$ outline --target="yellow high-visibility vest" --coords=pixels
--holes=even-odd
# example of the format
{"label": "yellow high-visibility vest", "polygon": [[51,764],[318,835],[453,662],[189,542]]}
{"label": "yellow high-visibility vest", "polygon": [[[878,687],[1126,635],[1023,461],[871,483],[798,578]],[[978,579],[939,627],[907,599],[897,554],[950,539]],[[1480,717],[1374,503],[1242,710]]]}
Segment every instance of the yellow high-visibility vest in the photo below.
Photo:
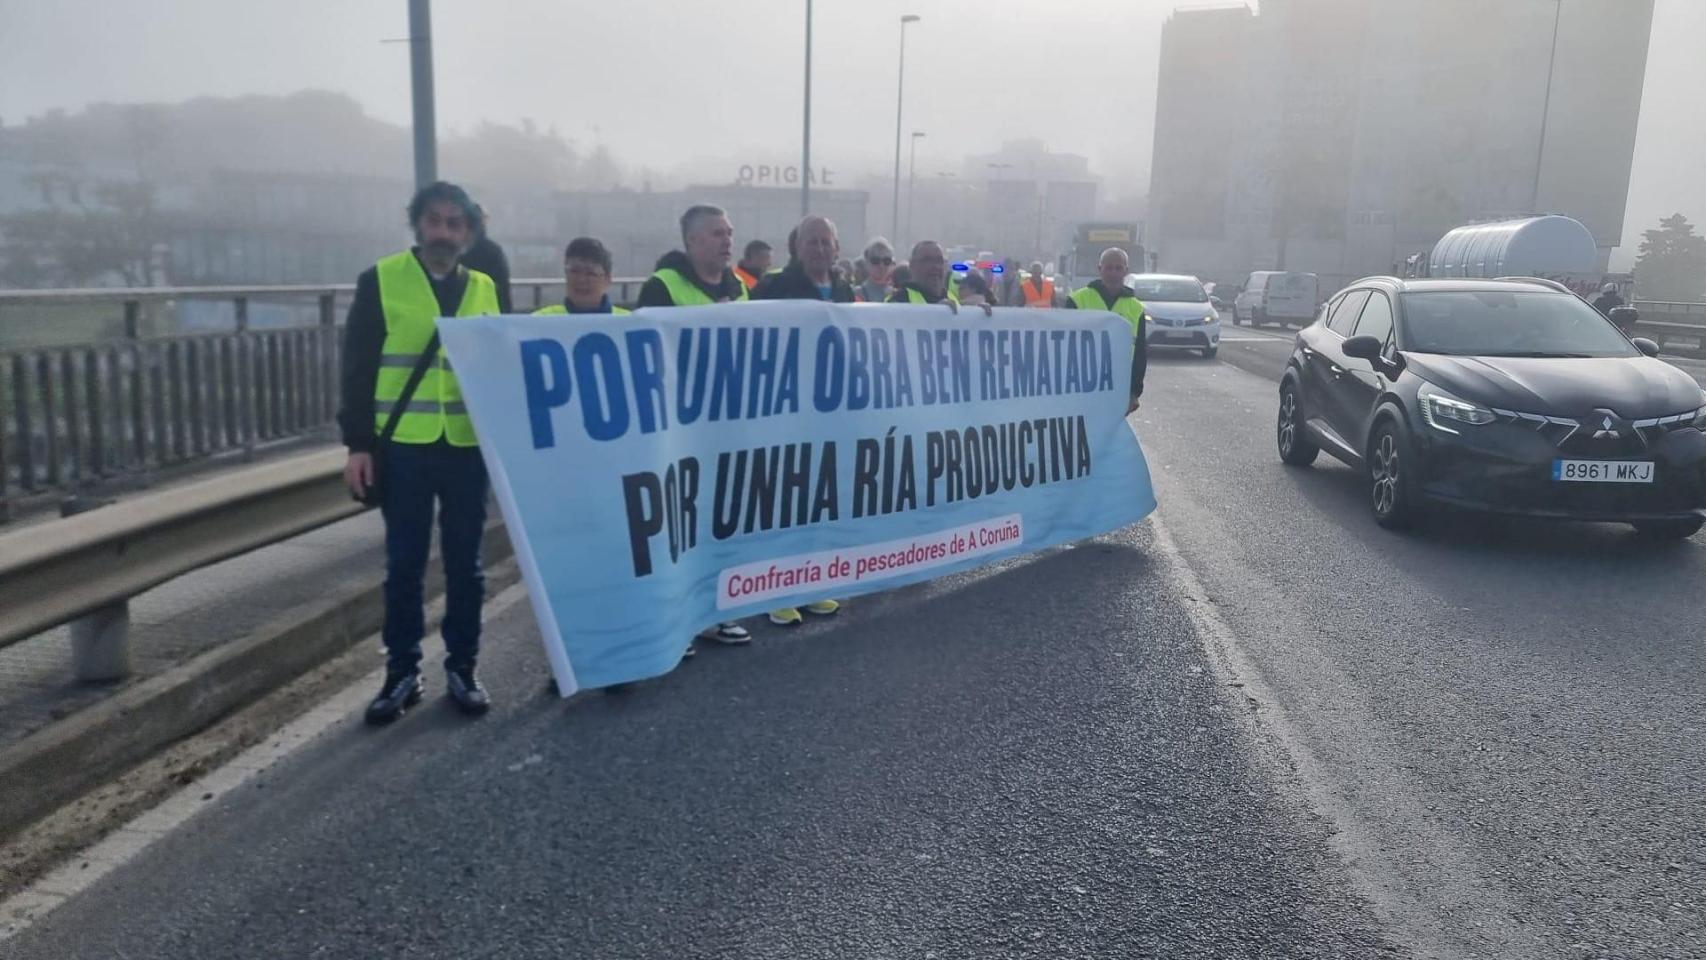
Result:
{"label": "yellow high-visibility vest", "polygon": [[[570,312],[562,303],[545,306],[533,311],[533,315],[566,315]],[[611,315],[626,315],[632,313],[627,309],[617,306],[612,306]]]}
{"label": "yellow high-visibility vest", "polygon": [[[425,269],[411,250],[380,259],[375,267],[386,330],[375,387],[375,430],[382,431],[435,330],[441,311]],[[443,439],[454,446],[473,447],[478,442],[457,382],[440,348],[434,363],[427,368],[400,419],[392,439],[400,443],[427,444]],[[494,282],[485,274],[458,266],[468,278],[456,317],[497,315],[500,311]]]}
{"label": "yellow high-visibility vest", "polygon": [[[909,303],[923,305],[929,305],[930,303],[922,292],[910,286],[905,287]],[[949,293],[945,297],[943,301],[938,301],[938,305],[943,302],[951,302],[957,306],[959,305],[959,300],[953,293]]]}
{"label": "yellow high-visibility vest", "polygon": [[[674,306],[706,305],[718,303],[680,272],[673,269],[666,268],[655,271],[654,276],[661,280],[668,291]],[[744,301],[749,299],[747,290],[744,284],[740,284],[740,294],[733,300]]]}
{"label": "yellow high-visibility vest", "polygon": [[1145,309],[1141,301],[1133,297],[1118,297],[1114,304],[1108,304],[1097,290],[1088,285],[1075,291],[1070,297],[1080,309],[1110,311],[1120,316],[1128,323],[1135,337],[1140,338],[1144,336],[1143,322]]}

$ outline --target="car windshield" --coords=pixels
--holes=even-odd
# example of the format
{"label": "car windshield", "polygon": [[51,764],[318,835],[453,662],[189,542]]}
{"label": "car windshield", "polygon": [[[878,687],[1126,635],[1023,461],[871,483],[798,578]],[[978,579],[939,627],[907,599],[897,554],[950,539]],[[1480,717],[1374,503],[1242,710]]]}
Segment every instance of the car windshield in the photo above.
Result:
{"label": "car windshield", "polygon": [[1130,281],[1136,297],[1144,301],[1171,302],[1208,302],[1208,296],[1201,283],[1192,280],[1147,278],[1137,277]]}
{"label": "car windshield", "polygon": [[1523,357],[1634,357],[1640,353],[1610,322],[1575,296],[1560,293],[1487,291],[1415,292],[1403,295],[1402,346],[1411,351],[1460,356]]}

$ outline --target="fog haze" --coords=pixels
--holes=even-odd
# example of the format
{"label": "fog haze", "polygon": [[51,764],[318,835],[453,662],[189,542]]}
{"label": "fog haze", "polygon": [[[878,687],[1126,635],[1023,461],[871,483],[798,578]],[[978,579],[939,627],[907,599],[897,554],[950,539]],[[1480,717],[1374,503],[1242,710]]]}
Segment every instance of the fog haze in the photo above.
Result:
{"label": "fog haze", "polygon": [[[726,181],[742,162],[797,163],[801,120],[803,5],[795,0],[754,0],[717,4],[662,0],[604,3],[438,0],[433,7],[440,135],[474,129],[482,119],[554,127],[583,151],[605,144],[629,171],[674,180]],[[908,32],[907,129],[928,132],[919,149],[919,176],[960,169],[961,158],[1023,135],[1043,138],[1051,149],[1088,155],[1110,198],[1133,198],[1146,192],[1150,168],[1158,29],[1176,0],[1067,0],[1045,3],[972,2],[968,0],[820,0],[816,4],[814,161],[852,182],[862,172],[884,172],[892,161],[898,17],[905,12],[923,16]],[[0,119],[10,125],[54,109],[74,110],[92,102],[163,102],[203,95],[281,94],[312,88],[347,92],[378,118],[406,124],[410,113],[407,43],[407,25],[405,0],[310,0],[288,5],[196,0],[120,3],[113,0],[0,0]],[[1666,212],[1706,219],[1706,127],[1698,122],[1698,93],[1706,84],[1706,2],[1657,0],[1622,261],[1633,256],[1632,238]],[[1205,117],[1204,136],[1229,133]],[[336,144],[303,143],[303,151],[335,149]]]}

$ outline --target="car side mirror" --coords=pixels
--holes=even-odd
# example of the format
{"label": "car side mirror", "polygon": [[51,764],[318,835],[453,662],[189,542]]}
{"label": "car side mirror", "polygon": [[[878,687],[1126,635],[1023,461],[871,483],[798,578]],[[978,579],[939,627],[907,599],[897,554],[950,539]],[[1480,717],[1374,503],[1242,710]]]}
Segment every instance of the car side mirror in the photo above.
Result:
{"label": "car side mirror", "polygon": [[1341,348],[1343,353],[1348,357],[1372,361],[1379,357],[1384,347],[1383,341],[1371,335],[1353,336],[1345,341]]}
{"label": "car side mirror", "polygon": [[1642,337],[1631,338],[1633,343],[1644,355],[1651,357],[1656,357],[1660,355],[1661,351],[1660,345],[1656,342],[1650,339]]}

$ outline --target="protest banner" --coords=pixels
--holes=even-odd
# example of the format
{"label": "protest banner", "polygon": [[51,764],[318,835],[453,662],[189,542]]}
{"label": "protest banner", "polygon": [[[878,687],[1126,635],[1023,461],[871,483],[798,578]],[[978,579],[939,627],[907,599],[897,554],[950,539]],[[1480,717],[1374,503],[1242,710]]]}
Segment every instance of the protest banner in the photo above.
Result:
{"label": "protest banner", "polygon": [[643,310],[628,316],[507,316],[440,320],[441,337],[469,409],[561,692],[658,676],[673,669],[698,629],[780,607],[889,589],[1122,527],[1146,516],[1156,506],[1144,457],[1126,417],[1132,333],[1118,316],[1093,311],[949,310],[944,306],[852,305],[789,301]]}

